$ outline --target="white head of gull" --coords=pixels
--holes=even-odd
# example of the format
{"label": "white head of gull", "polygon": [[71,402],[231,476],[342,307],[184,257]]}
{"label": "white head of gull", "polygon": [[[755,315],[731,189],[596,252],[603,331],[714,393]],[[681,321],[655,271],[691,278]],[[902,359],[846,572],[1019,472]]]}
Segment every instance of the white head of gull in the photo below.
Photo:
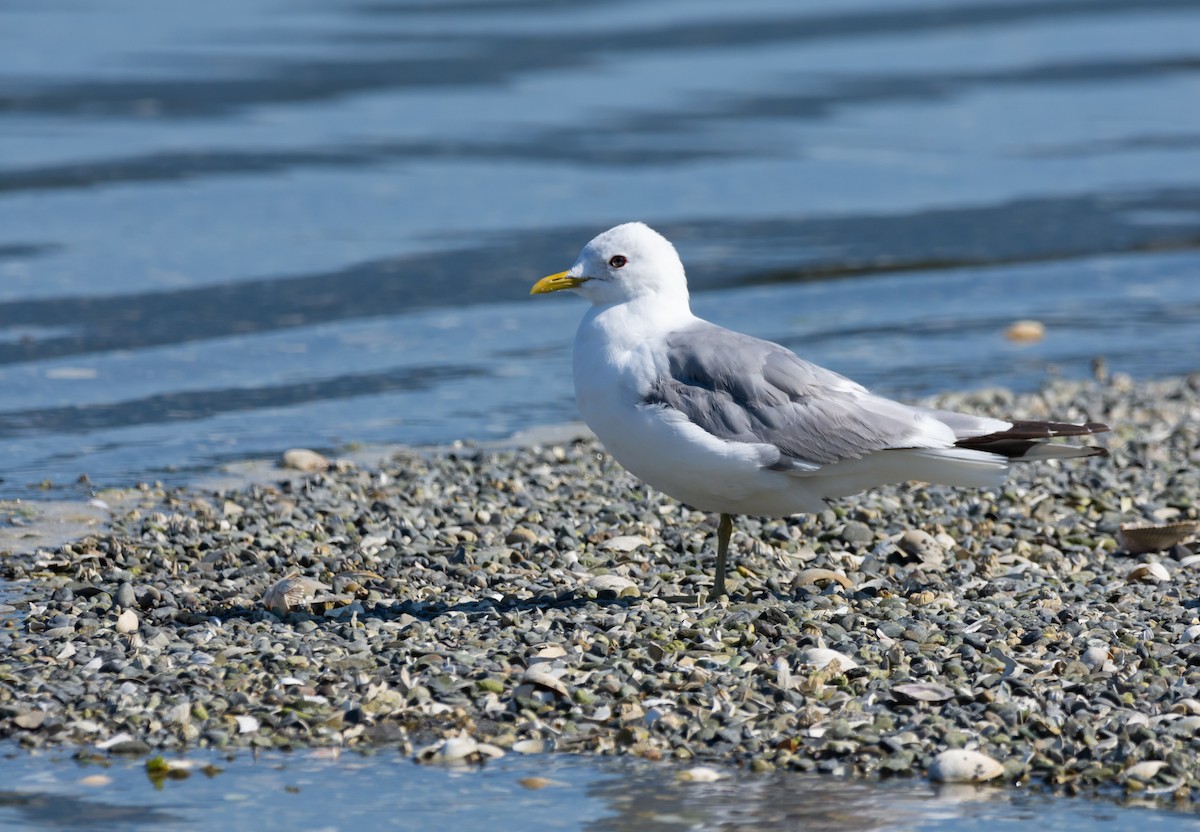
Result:
{"label": "white head of gull", "polygon": [[649,485],[693,507],[720,514],[714,596],[724,595],[727,554],[733,514],[776,516],[821,512],[827,501],[885,484],[912,480],[962,487],[987,488],[1002,484],[1011,462],[1104,455],[1104,448],[1050,443],[1053,437],[1091,434],[1107,430],[1105,425],[998,419],[908,405],[875,395],[849,379],[804,360],[777,344],[723,328],[692,315],[684,268],[672,243],[646,225],[636,222],[617,226],[591,239],[569,270],[545,277],[532,287],[531,295],[570,289],[592,302],[574,338],[573,371],[577,402],[583,418],[617,462]]}

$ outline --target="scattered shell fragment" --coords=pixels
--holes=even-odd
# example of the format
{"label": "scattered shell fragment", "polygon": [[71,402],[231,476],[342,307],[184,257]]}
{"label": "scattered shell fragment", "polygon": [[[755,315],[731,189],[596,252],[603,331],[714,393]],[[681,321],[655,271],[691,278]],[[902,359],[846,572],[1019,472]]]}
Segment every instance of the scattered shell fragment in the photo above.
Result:
{"label": "scattered shell fragment", "polygon": [[301,448],[294,448],[284,452],[281,459],[283,467],[310,473],[324,471],[330,467],[330,462],[326,457],[312,450]]}
{"label": "scattered shell fragment", "polygon": [[708,783],[724,779],[724,775],[716,769],[708,766],[695,766],[678,773],[678,780],[685,782]]}
{"label": "scattered shell fragment", "polygon": [[1167,763],[1163,761],[1146,761],[1136,764],[1125,770],[1124,775],[1127,779],[1145,783],[1153,780],[1161,770],[1167,766]]}
{"label": "scattered shell fragment", "polygon": [[1189,539],[1200,530],[1200,521],[1183,521],[1160,525],[1135,523],[1121,525],[1116,538],[1122,547],[1132,554],[1141,554],[1166,550]]}
{"label": "scattered shell fragment", "polygon": [[550,644],[540,649],[531,657],[527,660],[530,665],[542,662],[546,662],[565,657],[567,653],[566,649],[560,644]]}
{"label": "scattered shell fragment", "polygon": [[570,691],[560,678],[565,672],[565,668],[554,668],[544,663],[538,663],[532,665],[525,670],[521,678],[521,683],[514,692],[516,696],[530,696],[539,691],[550,693],[563,698],[569,698]]}
{"label": "scattered shell fragment", "polygon": [[1115,665],[1111,661],[1111,651],[1106,647],[1098,645],[1094,645],[1087,648],[1080,657],[1080,661],[1093,673],[1100,672],[1110,672],[1116,669]]}
{"label": "scattered shell fragment", "polygon": [[545,742],[540,738],[532,738],[530,739],[520,740],[512,744],[511,749],[515,752],[521,754],[537,754],[545,751]]}
{"label": "scattered shell fragment", "polygon": [[1005,331],[1005,336],[1008,340],[1019,343],[1030,343],[1042,340],[1045,336],[1045,325],[1037,320],[1025,319],[1027,320],[1018,320],[1009,325]]}
{"label": "scattered shell fragment", "polygon": [[827,648],[813,647],[801,651],[799,659],[801,664],[814,666],[818,669],[822,669],[833,662],[837,662],[840,670],[844,671],[860,667],[855,660],[841,652]]}
{"label": "scattered shell fragment", "polygon": [[793,586],[834,582],[846,589],[853,588],[853,583],[848,577],[841,573],[833,570],[822,568],[808,568],[797,573],[793,580]]}
{"label": "scattered shell fragment", "polygon": [[257,732],[260,727],[260,723],[258,719],[249,715],[238,715],[233,717],[237,725],[239,733],[245,734]]}
{"label": "scattered shell fragment", "polygon": [[461,766],[482,763],[488,759],[494,759],[504,756],[504,751],[497,746],[486,743],[480,743],[467,735],[463,734],[456,737],[451,737],[418,750],[414,755],[416,762],[452,766]]}
{"label": "scattered shell fragment", "polygon": [[1164,565],[1156,562],[1148,562],[1136,565],[1126,576],[1126,580],[1130,582],[1160,582],[1170,580],[1170,574]]}
{"label": "scattered shell fragment", "polygon": [[1003,773],[1003,767],[1000,762],[985,754],[967,749],[952,749],[941,752],[937,755],[929,769],[929,777],[935,781],[946,783],[980,783],[993,779]]}
{"label": "scattered shell fragment", "polygon": [[292,573],[278,581],[266,590],[262,597],[263,606],[278,614],[283,615],[299,607],[306,607],[316,603],[329,603],[341,600],[340,596],[332,595],[332,588],[314,579],[304,577],[296,573]]}
{"label": "scattered shell fragment", "polygon": [[891,688],[892,695],[901,703],[910,703],[925,702],[930,703],[947,701],[955,696],[954,690],[944,685],[933,683],[910,683],[897,685]]}
{"label": "scattered shell fragment", "polygon": [[638,535],[623,535],[614,537],[601,544],[601,548],[610,551],[626,553],[633,551],[641,547],[649,545],[650,541],[643,537]]}
{"label": "scattered shell fragment", "polygon": [[615,598],[630,597],[640,597],[640,591],[635,583],[629,579],[615,574],[604,574],[591,577],[586,582],[585,586],[599,595],[608,595]]}

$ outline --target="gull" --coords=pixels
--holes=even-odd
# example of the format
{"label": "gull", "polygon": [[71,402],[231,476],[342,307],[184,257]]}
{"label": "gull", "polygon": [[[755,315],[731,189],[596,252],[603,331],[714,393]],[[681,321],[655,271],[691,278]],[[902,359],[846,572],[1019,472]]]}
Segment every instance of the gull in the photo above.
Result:
{"label": "gull", "polygon": [[714,596],[724,595],[728,548],[735,514],[779,516],[821,512],[829,501],[889,483],[916,481],[966,488],[994,488],[1003,482],[1011,462],[1105,455],[1104,447],[1049,443],[1053,437],[1088,435],[1108,430],[1107,425],[1000,419],[909,405],[878,396],[845,377],[803,359],[778,344],[718,326],[692,314],[684,268],[672,243],[643,223],[618,224],[589,241],[569,270],[544,277],[532,286],[531,295],[570,290],[592,302],[577,331],[573,351],[573,377],[579,412],[613,458],[636,477],[689,506],[719,515]]}

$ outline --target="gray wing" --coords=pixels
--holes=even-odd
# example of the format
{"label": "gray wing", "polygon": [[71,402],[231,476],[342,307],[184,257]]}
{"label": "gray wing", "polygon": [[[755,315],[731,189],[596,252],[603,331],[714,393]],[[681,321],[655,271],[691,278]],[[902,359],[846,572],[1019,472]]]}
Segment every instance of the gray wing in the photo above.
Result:
{"label": "gray wing", "polygon": [[672,332],[666,337],[668,373],[656,379],[643,404],[675,409],[712,435],[731,441],[773,445],[781,456],[771,467],[782,470],[814,468],[889,448],[944,446],[947,435],[953,443],[951,431],[919,410],[875,396],[851,380],[801,359],[782,346],[703,322]]}

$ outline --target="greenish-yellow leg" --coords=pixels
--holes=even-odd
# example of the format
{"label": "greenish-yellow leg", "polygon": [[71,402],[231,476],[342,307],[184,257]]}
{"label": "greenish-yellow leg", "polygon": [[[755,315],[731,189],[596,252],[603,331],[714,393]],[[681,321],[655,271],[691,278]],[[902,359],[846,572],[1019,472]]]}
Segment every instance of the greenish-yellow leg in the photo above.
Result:
{"label": "greenish-yellow leg", "polygon": [[717,598],[726,593],[725,582],[725,577],[727,569],[727,556],[729,543],[733,527],[732,516],[722,512],[718,526],[718,544],[717,559],[713,595]]}

